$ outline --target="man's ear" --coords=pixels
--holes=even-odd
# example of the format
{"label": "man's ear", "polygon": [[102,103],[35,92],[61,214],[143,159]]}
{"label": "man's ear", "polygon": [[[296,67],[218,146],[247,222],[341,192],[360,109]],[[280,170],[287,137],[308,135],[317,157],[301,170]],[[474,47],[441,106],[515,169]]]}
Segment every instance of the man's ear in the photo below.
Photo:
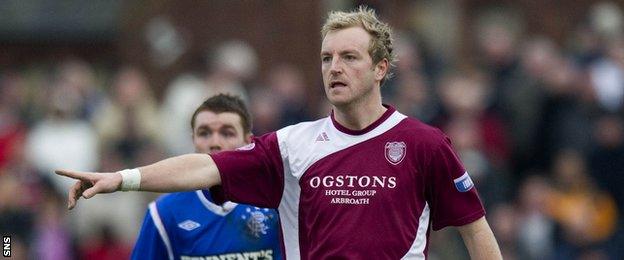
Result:
{"label": "man's ear", "polygon": [[245,133],[244,140],[245,138],[245,143],[247,144],[251,143],[253,135],[252,133],[247,133],[246,135]]}
{"label": "man's ear", "polygon": [[375,79],[379,81],[380,81],[385,77],[388,72],[389,67],[389,63],[387,59],[385,58],[384,58],[375,65]]}

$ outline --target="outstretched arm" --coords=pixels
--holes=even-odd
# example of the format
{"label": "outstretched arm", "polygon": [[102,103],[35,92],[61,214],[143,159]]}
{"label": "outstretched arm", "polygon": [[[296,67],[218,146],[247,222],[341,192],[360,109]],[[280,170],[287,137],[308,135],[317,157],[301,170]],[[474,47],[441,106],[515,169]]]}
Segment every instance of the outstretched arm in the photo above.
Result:
{"label": "outstretched arm", "polygon": [[460,233],[472,259],[502,259],[501,253],[495,238],[484,216],[483,217],[469,224],[458,227]]}
{"label": "outstretched arm", "polygon": [[[208,188],[221,183],[221,181],[218,169],[210,156],[205,154],[189,154],[170,158],[139,168],[140,173],[140,185],[138,190],[142,191],[165,192],[171,192],[202,189]],[[69,177],[78,180],[69,190],[68,209],[75,207],[77,201],[81,196],[88,199],[99,193],[110,193],[120,190],[122,183],[122,177],[120,173],[107,173],[81,172],[65,170],[56,170],[57,174]]]}

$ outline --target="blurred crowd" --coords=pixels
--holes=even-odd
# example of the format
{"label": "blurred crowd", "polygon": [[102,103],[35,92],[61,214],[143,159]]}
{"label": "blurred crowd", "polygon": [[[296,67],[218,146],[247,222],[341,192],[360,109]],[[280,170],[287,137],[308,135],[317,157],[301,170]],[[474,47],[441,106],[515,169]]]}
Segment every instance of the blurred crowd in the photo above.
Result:
{"label": "blurred crowd", "polygon": [[[397,31],[395,47],[399,60],[394,69],[395,76],[382,87],[384,102],[409,115],[440,128],[448,135],[477,186],[505,259],[624,259],[624,140],[624,20],[617,6],[607,4],[593,8],[587,20],[568,33],[566,43],[558,43],[546,36],[526,34],[506,21],[504,15],[485,15],[475,30],[476,59],[452,62],[421,40],[417,30]],[[208,96],[223,92],[240,95],[247,101],[253,116],[253,133],[258,135],[298,122],[326,116],[331,109],[324,100],[310,100],[309,88],[323,88],[316,82],[304,82],[302,71],[294,64],[281,63],[260,76],[254,48],[239,39],[216,45],[202,73],[182,73],[168,84],[162,99],[157,99],[146,75],[141,68],[127,64],[114,69],[101,68],[78,57],[68,57],[53,64],[41,64],[0,70],[0,233],[12,235],[14,257],[33,259],[121,259],[129,256],[147,204],[156,194],[124,193],[96,197],[69,212],[65,209],[65,193],[72,182],[53,174],[54,169],[63,168],[90,171],[112,171],[150,163],[169,156],[192,152],[190,118],[194,109]],[[468,257],[455,231],[449,229],[433,233],[429,251],[431,259],[460,259]]]}

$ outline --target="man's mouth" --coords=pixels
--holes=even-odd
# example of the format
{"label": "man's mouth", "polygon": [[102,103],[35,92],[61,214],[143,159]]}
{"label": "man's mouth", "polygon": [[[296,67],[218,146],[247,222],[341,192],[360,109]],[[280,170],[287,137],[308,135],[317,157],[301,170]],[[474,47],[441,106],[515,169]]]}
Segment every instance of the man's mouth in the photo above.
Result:
{"label": "man's mouth", "polygon": [[346,87],[347,86],[344,82],[336,81],[335,81],[330,83],[330,89],[342,87]]}

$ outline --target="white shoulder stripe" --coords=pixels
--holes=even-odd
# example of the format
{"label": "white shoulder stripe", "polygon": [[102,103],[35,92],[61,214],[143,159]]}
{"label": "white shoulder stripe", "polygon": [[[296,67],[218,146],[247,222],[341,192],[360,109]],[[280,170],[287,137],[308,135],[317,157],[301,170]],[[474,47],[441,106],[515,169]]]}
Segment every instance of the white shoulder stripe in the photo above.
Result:
{"label": "white shoulder stripe", "polygon": [[[348,148],[381,135],[385,133],[400,123],[406,116],[396,111],[382,123],[374,129],[362,135],[351,135],[341,132],[334,126],[330,117],[312,122],[303,123],[287,127],[277,131],[280,151],[282,158],[288,162],[283,164],[289,167],[288,172],[299,180],[311,165],[331,154]],[[323,142],[316,140],[320,133],[324,137]]]}
{"label": "white shoulder stripe", "polygon": [[417,234],[409,251],[401,259],[425,259],[424,251],[426,247],[427,241],[427,233],[429,225],[430,213],[430,208],[426,202],[419,220],[419,225],[417,230]]}
{"label": "white shoulder stripe", "polygon": [[158,212],[155,202],[150,202],[149,207],[150,214],[157,229],[167,249],[167,252],[170,260],[173,260],[174,258],[170,241]]}

